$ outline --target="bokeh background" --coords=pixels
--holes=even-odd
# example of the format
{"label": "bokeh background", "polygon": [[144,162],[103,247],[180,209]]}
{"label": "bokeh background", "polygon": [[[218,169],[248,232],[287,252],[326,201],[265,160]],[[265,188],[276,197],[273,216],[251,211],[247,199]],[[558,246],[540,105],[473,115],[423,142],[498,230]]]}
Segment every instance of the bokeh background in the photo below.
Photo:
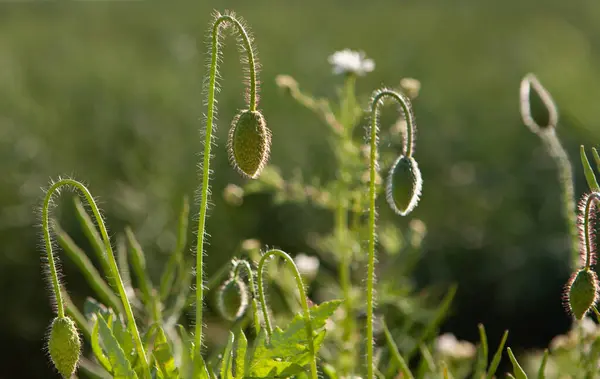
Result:
{"label": "bokeh background", "polygon": [[[423,85],[415,106],[419,127],[417,157],[425,179],[422,202],[413,215],[429,226],[423,258],[415,275],[420,285],[458,282],[459,292],[450,318],[443,328],[462,338],[476,340],[476,324],[483,321],[493,336],[510,327],[511,346],[524,349],[543,346],[570,326],[562,309],[561,289],[569,275],[567,231],[561,214],[555,168],[536,137],[521,124],[518,106],[518,84],[525,73],[534,71],[554,96],[560,111],[559,133],[575,165],[577,195],[587,190],[578,161],[579,144],[594,145],[600,136],[598,99],[600,92],[600,1],[518,0],[287,1],[249,1],[60,1],[0,2],[0,378],[47,378],[55,376],[43,350],[43,338],[52,315],[40,264],[38,209],[48,180],[66,174],[85,181],[99,200],[114,234],[131,224],[149,255],[149,266],[156,278],[174,244],[177,215],[183,195],[193,195],[199,182],[197,170],[203,102],[202,85],[206,55],[205,36],[212,9],[233,9],[247,20],[255,35],[262,65],[262,107],[274,134],[271,162],[281,167],[284,177],[301,168],[304,177],[332,175],[322,122],[281,93],[273,80],[277,74],[293,75],[303,88],[321,96],[333,97],[343,78],[333,76],[326,57],[344,48],[363,50],[376,62],[376,70],[358,81],[358,91],[366,95],[383,84],[397,85],[402,77],[417,77]],[[221,194],[227,183],[244,183],[229,167],[223,141],[227,128],[221,123],[214,162],[213,211],[207,227],[211,237],[207,271],[213,271],[234,254],[241,240],[252,237],[287,250],[311,252],[305,234],[316,228],[327,230],[329,221],[305,206],[274,206],[268,195],[248,197],[240,208],[226,205]],[[243,105],[241,75],[236,49],[230,38],[225,49],[220,114],[224,123]],[[91,292],[70,262],[63,262],[67,285],[77,302]],[[59,207],[61,224],[85,247],[85,241],[70,206]]]}

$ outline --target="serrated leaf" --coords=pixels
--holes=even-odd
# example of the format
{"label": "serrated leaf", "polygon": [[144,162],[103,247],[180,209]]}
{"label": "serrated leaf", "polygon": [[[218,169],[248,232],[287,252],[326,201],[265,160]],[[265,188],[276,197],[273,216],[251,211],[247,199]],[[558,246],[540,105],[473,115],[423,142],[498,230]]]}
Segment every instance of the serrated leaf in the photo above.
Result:
{"label": "serrated leaf", "polygon": [[600,191],[600,186],[599,186],[595,175],[586,154],[585,149],[582,144],[580,147],[580,152],[581,160],[586,180],[591,191]]}
{"label": "serrated leaf", "polygon": [[[261,330],[255,342],[250,363],[246,362],[246,366],[251,377],[263,378],[270,377],[287,377],[303,371],[303,367],[309,363],[312,358],[305,326],[305,321],[302,314],[297,314],[284,330],[275,327],[268,343],[266,333]],[[314,342],[315,353],[318,352],[325,335],[325,331],[316,332],[325,326],[326,321],[335,311],[342,302],[338,300],[333,300],[310,308],[311,322],[315,333]]]}
{"label": "serrated leaf", "polygon": [[132,365],[134,365],[137,357],[134,341],[132,336],[122,321],[119,317],[114,317],[111,325],[113,333],[119,344],[122,348],[126,356]]}
{"label": "serrated leaf", "polygon": [[171,347],[162,328],[158,326],[155,340],[154,341],[154,347],[152,353],[159,369],[159,372],[163,378],[175,379],[179,377],[179,372],[176,366]]}
{"label": "serrated leaf", "polygon": [[236,338],[236,347],[234,352],[235,366],[235,379],[243,379],[246,374],[246,367],[245,363],[246,359],[247,345],[248,344],[247,339],[243,331],[240,331]]}
{"label": "serrated leaf", "polygon": [[109,361],[112,366],[112,373],[115,379],[137,378],[137,375],[130,365],[130,363],[106,321],[103,317],[97,317],[99,334],[106,350],[107,356]]}
{"label": "serrated leaf", "polygon": [[105,370],[112,373],[112,366],[108,358],[104,353],[101,345],[99,331],[99,323],[98,319],[101,317],[94,317],[94,323],[91,336],[91,344],[92,350],[96,358]]}

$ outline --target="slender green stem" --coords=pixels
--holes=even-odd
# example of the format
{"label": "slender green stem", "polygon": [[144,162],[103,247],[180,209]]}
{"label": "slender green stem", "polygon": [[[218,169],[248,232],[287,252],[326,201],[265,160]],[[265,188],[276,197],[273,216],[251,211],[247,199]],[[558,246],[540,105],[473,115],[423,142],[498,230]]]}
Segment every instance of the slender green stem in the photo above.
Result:
{"label": "slender green stem", "polygon": [[309,350],[312,357],[311,364],[311,373],[312,379],[318,379],[318,374],[316,360],[316,355],[310,311],[304,285],[299,271],[293,259],[288,254],[281,250],[273,249],[268,251],[264,254],[259,262],[258,269],[258,287],[261,305],[265,321],[265,325],[268,335],[271,336],[272,332],[272,328],[267,306],[266,301],[263,280],[265,262],[273,256],[278,256],[286,261],[292,270],[294,275],[300,296],[301,304],[303,311],[307,336],[309,343]]}
{"label": "slender green stem", "polygon": [[234,278],[238,276],[241,269],[245,269],[247,273],[248,279],[249,284],[251,288],[252,302],[252,308],[254,325],[256,334],[258,335],[260,328],[260,322],[259,318],[257,300],[257,296],[255,284],[253,271],[250,265],[247,261],[243,260],[238,260],[234,262],[234,267],[233,274]]}
{"label": "slender green stem", "polygon": [[[344,248],[340,253],[341,254],[339,268],[339,278],[344,298],[344,305],[346,313],[346,318],[344,322],[344,336],[345,340],[348,340],[350,336],[352,327],[352,300],[350,294],[351,287],[350,270],[350,266],[351,262],[350,257],[351,252]],[[347,227],[347,213],[345,208],[340,201],[336,211],[336,223],[335,227],[339,246],[348,246],[344,242],[345,234]]]}
{"label": "slender green stem", "polygon": [[558,169],[559,180],[561,185],[563,213],[567,220],[567,225],[571,241],[572,262],[571,263],[574,268],[579,266],[579,233],[577,225],[576,202],[573,180],[573,170],[569,158],[553,128],[551,129],[546,129],[542,132],[538,133],[548,150],[550,154],[556,162]]}
{"label": "slender green stem", "polygon": [[600,192],[593,192],[588,195],[586,200],[584,216],[583,225],[584,238],[585,256],[585,270],[590,269],[592,263],[593,257],[593,250],[592,245],[590,239],[590,228],[591,230],[590,215],[592,206],[592,202],[600,202]]}
{"label": "slender green stem", "polygon": [[369,228],[368,261],[367,284],[367,367],[367,379],[373,379],[374,375],[373,358],[373,329],[374,287],[375,277],[374,273],[375,259],[375,241],[376,211],[375,203],[376,197],[376,177],[378,166],[377,162],[378,120],[379,108],[383,104],[381,100],[388,97],[396,101],[401,107],[404,112],[407,122],[407,130],[404,149],[404,153],[407,157],[411,157],[413,153],[414,147],[413,134],[414,136],[414,118],[410,104],[410,100],[403,95],[391,90],[383,89],[375,92],[372,98],[371,105],[370,148],[370,172],[369,195],[369,218],[368,222]]}
{"label": "slender green stem", "polygon": [[75,187],[81,193],[90,206],[95,219],[101,234],[111,273],[116,283],[119,296],[121,299],[127,319],[127,326],[134,339],[136,349],[144,371],[149,379],[150,373],[147,359],[141,339],[135,321],[131,306],[126,293],[124,285],[119,272],[109,236],[101,214],[89,190],[81,183],[72,179],[61,179],[52,185],[48,190],[45,197],[42,212],[42,224],[49,266],[52,280],[52,284],[57,303],[57,312],[59,317],[64,317],[64,306],[60,289],[60,285],[55,265],[50,234],[49,221],[49,209],[53,195],[63,186]]}
{"label": "slender green stem", "polygon": [[[208,93],[205,135],[204,149],[202,171],[201,201],[198,222],[198,239],[196,249],[196,307],[195,330],[195,348],[194,361],[198,364],[201,360],[202,341],[204,284],[203,279],[203,258],[204,250],[205,228],[209,191],[210,165],[213,125],[215,117],[215,98],[219,50],[219,28],[224,23],[230,23],[234,25],[247,55],[247,59],[250,83],[250,92],[249,107],[252,112],[256,110],[257,97],[255,59],[250,38],[241,23],[232,15],[218,15],[212,26],[211,37],[211,59],[210,63]],[[195,374],[199,374],[196,368],[202,365],[194,364]]]}

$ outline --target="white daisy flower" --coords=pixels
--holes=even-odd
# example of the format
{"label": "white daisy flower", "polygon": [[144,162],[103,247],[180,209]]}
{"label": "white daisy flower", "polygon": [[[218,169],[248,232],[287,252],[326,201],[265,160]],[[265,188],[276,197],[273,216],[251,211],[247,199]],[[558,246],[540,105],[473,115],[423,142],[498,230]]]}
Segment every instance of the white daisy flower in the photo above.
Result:
{"label": "white daisy flower", "polygon": [[366,57],[365,53],[361,51],[360,52],[347,49],[336,52],[330,56],[329,55],[328,61],[333,67],[334,74],[341,74],[352,73],[361,76],[365,75],[365,74],[374,70],[375,64],[373,60]]}

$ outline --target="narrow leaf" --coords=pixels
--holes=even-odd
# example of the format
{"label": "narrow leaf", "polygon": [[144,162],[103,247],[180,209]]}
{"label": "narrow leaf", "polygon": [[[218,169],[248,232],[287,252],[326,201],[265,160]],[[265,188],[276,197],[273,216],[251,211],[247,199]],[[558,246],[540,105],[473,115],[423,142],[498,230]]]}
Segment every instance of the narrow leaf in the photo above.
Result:
{"label": "narrow leaf", "polygon": [[507,347],[507,352],[511,361],[513,368],[514,373],[517,379],[527,379],[527,375],[526,374],[518,362],[512,351],[510,347]]}
{"label": "narrow leaf", "polygon": [[113,369],[108,357],[104,353],[101,346],[100,340],[99,327],[99,323],[98,319],[102,317],[95,317],[94,323],[91,336],[91,344],[92,350],[96,358],[105,370],[111,373]]}
{"label": "narrow leaf", "polygon": [[230,330],[229,335],[228,342],[224,351],[221,365],[220,376],[221,379],[234,379],[233,372],[233,353],[234,335]]}
{"label": "narrow leaf", "polygon": [[591,191],[600,191],[600,186],[599,186],[595,175],[586,154],[585,149],[582,144],[580,147],[580,152],[581,160],[585,176],[589,187]]}
{"label": "narrow leaf", "polygon": [[382,321],[383,329],[389,349],[391,353],[392,359],[396,365],[399,369],[405,379],[414,379],[414,378],[408,366],[405,361],[402,357],[394,340],[386,324],[385,320]]}
{"label": "narrow leaf", "polygon": [[480,345],[478,349],[478,355],[476,365],[475,373],[474,377],[481,378],[483,374],[487,369],[488,361],[489,357],[488,344],[485,328],[483,324],[479,324],[478,327],[480,339]]}
{"label": "narrow leaf", "polygon": [[500,363],[505,344],[507,340],[508,336],[508,330],[504,332],[504,333],[500,343],[490,365],[489,370],[486,377],[488,379],[492,379]]}
{"label": "narrow leaf", "polygon": [[60,226],[56,221],[53,226],[58,242],[65,252],[83,274],[87,282],[96,293],[100,300],[116,311],[122,314],[122,307],[118,298],[101,276],[91,261],[83,251]]}
{"label": "narrow leaf", "polygon": [[248,341],[244,333],[241,329],[236,338],[235,360],[235,379],[243,379],[246,375],[246,368],[245,364]]}
{"label": "narrow leaf", "polygon": [[545,379],[545,368],[548,361],[549,355],[549,350],[547,349],[545,349],[541,364],[538,372],[538,379]]}

